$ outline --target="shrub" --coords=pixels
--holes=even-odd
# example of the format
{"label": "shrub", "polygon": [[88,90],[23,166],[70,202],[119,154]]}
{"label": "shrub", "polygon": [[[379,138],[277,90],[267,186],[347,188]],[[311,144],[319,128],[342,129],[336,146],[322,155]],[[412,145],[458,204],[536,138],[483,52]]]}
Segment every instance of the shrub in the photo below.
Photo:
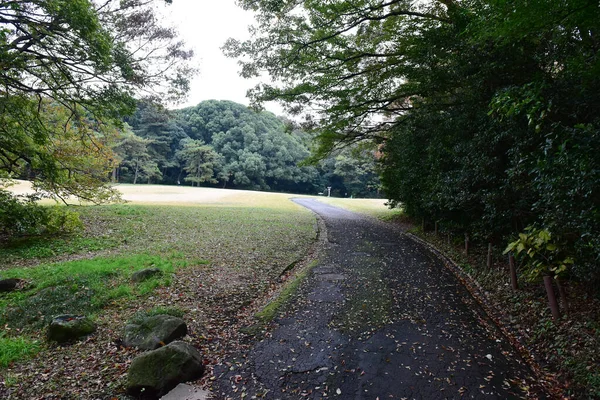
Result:
{"label": "shrub", "polygon": [[81,229],[83,225],[77,213],[62,207],[45,207],[38,204],[39,197],[35,195],[17,196],[5,190],[0,190],[0,233],[15,236],[37,235],[48,234],[71,233]]}

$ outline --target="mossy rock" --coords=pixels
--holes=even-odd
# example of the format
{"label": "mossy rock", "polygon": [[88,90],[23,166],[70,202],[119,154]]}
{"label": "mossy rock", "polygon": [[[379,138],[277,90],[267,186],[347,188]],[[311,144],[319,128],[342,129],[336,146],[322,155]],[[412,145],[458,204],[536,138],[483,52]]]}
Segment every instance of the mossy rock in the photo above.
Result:
{"label": "mossy rock", "polygon": [[134,359],[128,371],[127,386],[127,392],[133,396],[139,396],[143,394],[144,398],[159,398],[181,383],[199,379],[203,374],[205,369],[202,360],[202,356],[196,348],[187,343],[180,341],[175,341],[164,347],[144,353]]}
{"label": "mossy rock", "polygon": [[135,272],[132,274],[131,279],[132,281],[137,283],[142,282],[155,276],[158,276],[162,274],[162,271],[158,268],[147,268]]}
{"label": "mossy rock", "polygon": [[48,328],[48,340],[54,342],[61,344],[75,341],[96,331],[96,325],[91,320],[84,316],[67,314],[54,317]]}
{"label": "mossy rock", "polygon": [[125,333],[124,344],[128,347],[136,347],[143,350],[153,350],[172,342],[183,337],[187,334],[187,326],[184,321],[180,318],[168,315],[156,315],[145,318],[138,323],[134,323],[128,324],[125,328]]}

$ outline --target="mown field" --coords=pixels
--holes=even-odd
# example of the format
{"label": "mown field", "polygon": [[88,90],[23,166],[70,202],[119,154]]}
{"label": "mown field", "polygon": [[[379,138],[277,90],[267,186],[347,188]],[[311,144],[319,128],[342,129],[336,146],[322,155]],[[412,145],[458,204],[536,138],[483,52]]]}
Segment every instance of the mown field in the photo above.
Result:
{"label": "mown field", "polygon": [[[255,325],[259,319],[255,316],[276,292],[309,261],[305,257],[316,240],[316,218],[312,213],[290,201],[291,195],[243,191],[149,185],[119,185],[128,204],[72,206],[80,213],[85,228],[81,233],[69,236],[16,238],[6,239],[0,244],[0,278],[23,278],[27,285],[18,292],[0,295],[0,324],[5,328],[0,337],[0,398],[62,398],[93,398],[122,397],[127,369],[138,351],[120,346],[124,325],[130,320],[145,314],[169,313],[181,316],[189,326],[187,339],[202,351],[209,367],[222,362],[229,353],[247,344],[246,327]],[[83,341],[64,347],[48,344],[45,338],[45,329],[52,317],[62,313],[83,314],[91,317],[98,326],[97,332]],[[391,213],[380,201],[349,199],[322,199],[333,204],[380,217]],[[139,284],[133,283],[130,278],[133,272],[146,267],[160,268],[162,275]],[[27,184],[21,183],[12,190],[27,191]]]}

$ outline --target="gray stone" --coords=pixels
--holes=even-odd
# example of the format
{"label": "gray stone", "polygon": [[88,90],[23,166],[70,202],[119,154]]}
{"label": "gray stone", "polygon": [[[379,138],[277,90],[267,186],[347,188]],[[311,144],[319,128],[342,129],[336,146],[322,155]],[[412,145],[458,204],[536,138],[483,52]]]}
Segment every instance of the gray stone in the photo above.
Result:
{"label": "gray stone", "polygon": [[134,359],[128,371],[127,386],[127,391],[130,395],[137,396],[143,395],[144,398],[158,398],[167,393],[181,383],[199,379],[204,372],[202,357],[196,348],[187,343],[181,341],[177,341],[158,349],[144,353]]}
{"label": "gray stone", "polygon": [[143,350],[153,350],[158,348],[183,337],[187,334],[187,327],[184,321],[180,318],[168,315],[155,315],[144,319],[138,324],[130,324],[126,325],[125,330],[124,344],[128,347],[136,347]]}
{"label": "gray stone", "polygon": [[204,390],[197,388],[187,384],[181,384],[178,385],[172,390],[159,400],[204,400],[208,399],[208,392]]}
{"label": "gray stone", "polygon": [[147,268],[134,272],[132,275],[131,280],[134,282],[141,282],[146,280],[154,276],[162,274],[161,270],[157,268]]}
{"label": "gray stone", "polygon": [[8,292],[16,290],[20,288],[21,288],[25,281],[17,278],[10,278],[8,279],[4,279],[0,280],[0,292]]}
{"label": "gray stone", "polygon": [[53,318],[48,328],[48,340],[60,343],[64,343],[76,341],[80,338],[95,332],[96,328],[95,324],[85,316],[75,315],[60,315]]}

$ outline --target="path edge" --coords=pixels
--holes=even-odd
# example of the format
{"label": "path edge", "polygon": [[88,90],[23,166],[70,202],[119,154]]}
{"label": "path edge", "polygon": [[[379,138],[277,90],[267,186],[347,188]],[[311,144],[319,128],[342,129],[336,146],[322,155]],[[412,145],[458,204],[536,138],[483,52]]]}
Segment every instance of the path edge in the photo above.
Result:
{"label": "path edge", "polygon": [[[544,383],[543,388],[550,399],[563,399],[562,395],[551,390],[552,387],[559,387],[562,393],[565,390],[564,385],[557,381],[553,375],[544,371],[537,361],[532,353],[527,347],[503,322],[506,318],[505,314],[500,311],[488,298],[485,294],[485,290],[481,286],[471,275],[466,272],[451,258],[432,244],[409,232],[403,232],[404,235],[411,240],[423,246],[439,259],[443,264],[462,284],[481,307],[487,316],[494,324],[531,369],[538,381]],[[513,328],[523,337],[527,336],[520,329]]]}

